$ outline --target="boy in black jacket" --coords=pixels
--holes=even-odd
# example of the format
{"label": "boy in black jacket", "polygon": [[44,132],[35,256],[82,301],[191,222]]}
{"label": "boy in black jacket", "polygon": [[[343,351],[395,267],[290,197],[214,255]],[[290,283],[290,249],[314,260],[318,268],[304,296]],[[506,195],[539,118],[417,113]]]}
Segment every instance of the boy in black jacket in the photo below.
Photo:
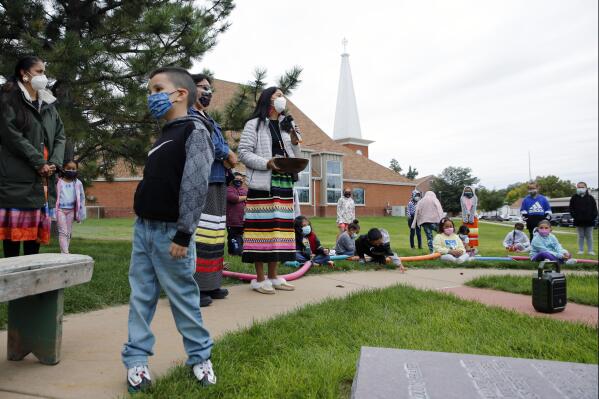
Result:
{"label": "boy in black jacket", "polygon": [[390,241],[388,235],[385,230],[386,238],[380,229],[371,228],[366,235],[361,235],[355,242],[356,254],[359,258],[362,264],[366,261],[366,256],[370,257],[372,262],[375,262],[381,264],[393,264],[399,267],[402,272],[405,270],[398,256],[391,250]]}
{"label": "boy in black jacket", "polygon": [[210,359],[212,343],[209,333],[203,326],[199,304],[199,290],[193,278],[196,256],[193,235],[201,214],[208,188],[208,178],[214,156],[214,151],[208,131],[198,118],[187,115],[188,108],[196,101],[196,88],[188,72],[181,68],[168,67],[154,70],[150,75],[148,105],[153,117],[166,120],[160,136],[149,152],[145,165],[143,179],[138,185],[134,199],[134,208],[137,218],[135,225],[129,276],[131,290],[128,326],[128,340],[122,351],[122,358],[127,370],[128,390],[133,393],[146,389],[151,383],[147,357],[153,354],[154,337],[149,327],[155,311],[161,287],[167,295],[177,327],[183,338],[184,346],[188,357],[187,364],[192,367],[196,378],[204,385],[216,384],[216,380]]}
{"label": "boy in black jacket", "polygon": [[592,256],[596,255],[593,249],[593,229],[596,223],[598,213],[597,208],[597,204],[594,198],[590,193],[585,182],[577,182],[576,194],[571,197],[569,208],[571,214],[574,220],[574,225],[577,229],[578,239],[578,245],[579,249],[578,254],[584,254],[584,244],[585,238],[587,243],[587,253]]}

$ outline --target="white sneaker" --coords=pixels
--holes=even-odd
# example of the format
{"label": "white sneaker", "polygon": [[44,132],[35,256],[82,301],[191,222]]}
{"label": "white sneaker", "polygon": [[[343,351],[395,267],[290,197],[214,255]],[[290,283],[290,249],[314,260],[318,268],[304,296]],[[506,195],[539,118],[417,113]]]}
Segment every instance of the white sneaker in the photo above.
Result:
{"label": "white sneaker", "polygon": [[593,256],[597,255],[596,254],[594,251],[590,251],[589,250],[588,255]]}
{"label": "white sneaker", "polygon": [[570,258],[572,259],[568,259],[565,263],[565,264],[570,265],[575,264],[577,263],[576,259]]}
{"label": "white sneaker", "polygon": [[147,365],[139,365],[128,369],[127,371],[127,375],[128,391],[131,393],[135,393],[143,391],[147,389],[151,386],[151,376]]}
{"label": "white sneaker", "polygon": [[198,381],[204,386],[207,386],[216,384],[216,377],[212,365],[211,361],[210,359],[203,362],[195,364],[193,367],[193,372]]}
{"label": "white sneaker", "polygon": [[577,254],[579,255],[583,255],[584,253],[584,251],[578,251]]}
{"label": "white sneaker", "polygon": [[295,290],[295,287],[287,282],[284,278],[279,277],[275,279],[270,279],[271,284],[274,289],[289,291],[291,291]]}
{"label": "white sneaker", "polygon": [[251,289],[264,294],[275,294],[275,291],[270,280],[268,279],[263,280],[265,281],[259,282],[255,279],[252,279],[250,285]]}

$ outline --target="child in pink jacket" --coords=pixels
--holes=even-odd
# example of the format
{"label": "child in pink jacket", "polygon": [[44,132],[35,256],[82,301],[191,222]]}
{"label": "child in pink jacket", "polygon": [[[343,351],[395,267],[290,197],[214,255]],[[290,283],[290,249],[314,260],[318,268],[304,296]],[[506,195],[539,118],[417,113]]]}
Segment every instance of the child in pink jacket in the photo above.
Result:
{"label": "child in pink jacket", "polygon": [[82,183],[77,177],[78,167],[74,161],[68,161],[63,165],[63,169],[57,183],[56,217],[59,237],[59,242],[61,253],[68,254],[73,221],[80,222],[86,218],[85,195]]}

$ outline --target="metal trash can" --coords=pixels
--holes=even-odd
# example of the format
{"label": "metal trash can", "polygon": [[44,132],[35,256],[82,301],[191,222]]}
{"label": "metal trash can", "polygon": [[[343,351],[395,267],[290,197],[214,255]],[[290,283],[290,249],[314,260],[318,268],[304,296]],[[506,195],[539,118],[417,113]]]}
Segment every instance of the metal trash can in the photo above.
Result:
{"label": "metal trash can", "polygon": [[[549,261],[544,261],[539,264],[538,271],[538,275],[532,279],[532,302],[533,306],[538,312],[549,313],[556,313],[564,310],[567,303],[567,295],[566,276],[561,272],[559,262]],[[545,269],[547,265],[555,264],[555,270],[549,269]]]}

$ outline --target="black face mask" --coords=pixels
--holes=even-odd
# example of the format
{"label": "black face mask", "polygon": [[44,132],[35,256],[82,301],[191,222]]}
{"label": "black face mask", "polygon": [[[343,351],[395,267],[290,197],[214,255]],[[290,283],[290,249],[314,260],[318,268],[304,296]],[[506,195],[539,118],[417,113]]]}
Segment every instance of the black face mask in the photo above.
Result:
{"label": "black face mask", "polygon": [[471,192],[466,192],[465,191],[464,196],[468,198],[473,198],[473,193]]}
{"label": "black face mask", "polygon": [[351,197],[351,193],[347,192],[345,194],[344,192],[344,196],[345,198],[349,198]]}
{"label": "black face mask", "polygon": [[237,187],[241,187],[242,183],[242,181],[238,180],[234,180],[233,183],[234,186]]}
{"label": "black face mask", "polygon": [[203,93],[199,98],[199,100],[200,104],[204,107],[208,107],[209,106],[211,101],[212,95],[211,93]]}
{"label": "black face mask", "polygon": [[74,179],[77,177],[78,173],[77,171],[69,170],[65,170],[63,174],[65,178],[70,179]]}

